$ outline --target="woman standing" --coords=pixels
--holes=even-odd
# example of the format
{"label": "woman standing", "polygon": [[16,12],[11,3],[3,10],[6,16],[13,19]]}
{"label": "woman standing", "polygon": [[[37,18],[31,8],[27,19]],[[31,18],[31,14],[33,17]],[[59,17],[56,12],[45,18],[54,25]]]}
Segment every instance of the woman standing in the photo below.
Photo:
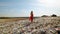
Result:
{"label": "woman standing", "polygon": [[33,11],[31,11],[29,19],[32,23],[33,21]]}

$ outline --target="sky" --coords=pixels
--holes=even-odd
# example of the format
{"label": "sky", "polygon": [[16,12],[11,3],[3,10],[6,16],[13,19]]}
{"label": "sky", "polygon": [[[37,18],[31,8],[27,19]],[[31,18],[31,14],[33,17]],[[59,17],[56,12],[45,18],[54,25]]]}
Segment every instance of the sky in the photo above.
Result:
{"label": "sky", "polygon": [[55,14],[59,16],[60,16],[60,0],[0,0],[0,17],[26,17],[30,16],[30,12],[33,11],[35,17],[36,16],[49,15],[49,16],[53,14]]}

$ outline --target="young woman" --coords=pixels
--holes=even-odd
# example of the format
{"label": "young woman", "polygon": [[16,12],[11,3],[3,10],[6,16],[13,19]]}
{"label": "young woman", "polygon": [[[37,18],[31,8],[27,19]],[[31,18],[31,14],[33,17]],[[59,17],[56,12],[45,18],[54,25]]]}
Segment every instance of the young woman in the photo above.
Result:
{"label": "young woman", "polygon": [[32,23],[33,21],[33,11],[31,11],[29,19]]}

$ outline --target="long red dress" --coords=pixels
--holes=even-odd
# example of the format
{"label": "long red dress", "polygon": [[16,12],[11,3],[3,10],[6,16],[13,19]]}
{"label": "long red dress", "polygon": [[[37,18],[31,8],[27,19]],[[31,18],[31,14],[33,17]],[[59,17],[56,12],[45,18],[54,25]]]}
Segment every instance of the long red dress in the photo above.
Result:
{"label": "long red dress", "polygon": [[29,19],[32,23],[33,21],[33,11],[31,11],[31,13]]}

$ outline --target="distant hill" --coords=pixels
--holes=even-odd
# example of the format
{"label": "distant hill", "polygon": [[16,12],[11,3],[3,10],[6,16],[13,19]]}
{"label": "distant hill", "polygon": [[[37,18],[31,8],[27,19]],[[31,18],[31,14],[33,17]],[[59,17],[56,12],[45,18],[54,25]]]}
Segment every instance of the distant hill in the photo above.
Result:
{"label": "distant hill", "polygon": [[[17,18],[30,18],[28,17],[0,17],[0,19],[6,19]],[[37,18],[39,17],[35,17],[33,18]]]}

